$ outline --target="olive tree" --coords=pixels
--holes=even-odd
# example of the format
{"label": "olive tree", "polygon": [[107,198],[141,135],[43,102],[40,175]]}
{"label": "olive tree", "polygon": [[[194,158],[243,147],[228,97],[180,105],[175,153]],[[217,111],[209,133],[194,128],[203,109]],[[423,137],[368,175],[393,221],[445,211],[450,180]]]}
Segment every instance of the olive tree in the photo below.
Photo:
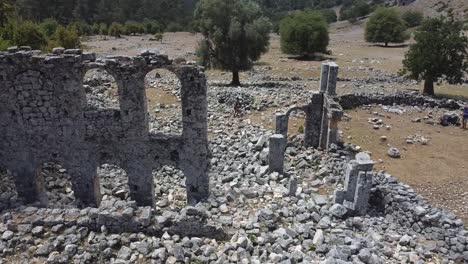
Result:
{"label": "olive tree", "polygon": [[388,43],[402,43],[409,39],[410,35],[406,32],[407,28],[405,21],[401,18],[397,10],[392,8],[378,8],[371,16],[366,24],[365,33],[365,37],[366,41],[374,43],[384,43],[386,48],[388,45]]}
{"label": "olive tree", "polygon": [[204,66],[227,70],[232,72],[232,80],[231,85],[240,86],[239,72],[250,69],[255,61],[259,59],[261,55],[267,51],[269,46],[269,35],[271,28],[271,24],[267,18],[263,17],[260,8],[254,2],[247,0],[202,0],[198,3],[195,13],[195,27],[202,33],[204,37],[199,46],[197,52],[200,61]]}
{"label": "olive tree", "polygon": [[434,95],[434,82],[441,80],[445,80],[450,83],[454,84],[462,82],[463,76],[468,70],[468,38],[464,33],[464,27],[463,23],[452,18],[439,17],[426,19],[415,33],[414,39],[416,43],[410,46],[409,51],[407,52],[403,61],[403,68],[401,73],[406,75],[415,80],[424,80],[424,88],[423,93],[429,95]]}

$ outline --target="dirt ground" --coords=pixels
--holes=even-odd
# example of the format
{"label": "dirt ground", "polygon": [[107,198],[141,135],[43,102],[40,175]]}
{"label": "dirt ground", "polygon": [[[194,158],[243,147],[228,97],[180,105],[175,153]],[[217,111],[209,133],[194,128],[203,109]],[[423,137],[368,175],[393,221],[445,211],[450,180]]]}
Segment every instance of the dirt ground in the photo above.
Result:
{"label": "dirt ground", "polygon": [[[430,125],[423,122],[412,122],[417,118],[423,119],[429,112],[415,112],[400,114],[383,112],[381,107],[375,107],[369,110],[359,109],[348,112],[352,119],[341,124],[343,129],[343,138],[362,147],[361,149],[371,151],[373,160],[381,162],[376,164],[375,169],[385,170],[411,186],[420,194],[427,198],[436,206],[448,209],[458,215],[468,224],[468,130],[464,130],[454,126],[446,127]],[[368,122],[369,118],[379,118],[387,125],[391,126],[390,130],[383,128],[377,130]],[[399,149],[401,153],[401,159],[390,158],[386,153],[391,146]],[[413,138],[424,138],[429,141],[426,146],[417,141],[410,145],[405,141],[408,137]],[[440,116],[443,111],[434,111],[433,116]],[[376,116],[375,112],[386,115],[384,117]],[[388,137],[386,141],[381,140],[382,136]]]}
{"label": "dirt ground", "polygon": [[[347,112],[353,119],[341,124],[344,140],[361,146],[363,150],[371,151],[374,160],[383,160],[376,167],[387,171],[404,182],[410,185],[434,204],[454,212],[468,223],[468,131],[453,127],[443,127],[411,122],[416,116],[421,118],[428,113],[406,113],[402,115],[384,113],[380,107],[369,110],[359,109]],[[397,73],[401,67],[401,62],[408,47],[404,45],[390,48],[385,48],[364,42],[362,25],[349,26],[345,23],[337,23],[330,28],[331,36],[330,49],[333,55],[329,59],[335,60],[340,67],[339,77],[360,78],[372,77],[369,68],[380,70],[386,72]],[[133,36],[120,39],[93,37],[84,42],[86,48],[101,55],[113,55],[118,54],[135,55],[145,49],[161,50],[173,58],[181,56],[193,61],[196,46],[201,36],[190,33],[166,33],[162,42],[150,41],[151,36]],[[270,51],[256,64],[267,75],[274,77],[301,77],[311,90],[318,90],[317,82],[307,81],[307,78],[319,78],[321,61],[300,61],[280,52],[279,36],[272,35]],[[468,86],[442,85],[436,87],[436,94],[468,98]],[[278,109],[270,109],[244,117],[256,122],[272,129],[274,112]],[[392,126],[391,130],[374,130],[368,119],[374,116],[375,111],[385,114],[384,123]],[[148,96],[152,106],[160,101],[176,103],[168,94],[158,94],[158,90],[152,90]],[[391,90],[422,89],[422,84],[406,85],[391,83],[384,83],[380,85]],[[231,75],[210,69],[207,73],[209,81],[228,81]],[[427,145],[416,144],[410,145],[405,142],[406,137],[420,134],[430,140]],[[392,159],[385,155],[390,145],[399,148],[402,153],[401,159]],[[303,120],[299,117],[291,119],[290,134],[297,133]],[[338,82],[338,93],[351,93],[351,82]],[[387,136],[388,140],[384,142],[379,141],[381,136]],[[440,115],[442,111],[435,111],[434,116]],[[240,78],[248,78],[245,72]]]}

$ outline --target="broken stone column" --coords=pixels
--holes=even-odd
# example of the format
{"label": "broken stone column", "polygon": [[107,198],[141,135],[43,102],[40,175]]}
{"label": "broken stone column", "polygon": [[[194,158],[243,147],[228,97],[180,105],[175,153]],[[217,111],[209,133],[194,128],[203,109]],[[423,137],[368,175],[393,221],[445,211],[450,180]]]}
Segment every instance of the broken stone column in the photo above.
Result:
{"label": "broken stone column", "polygon": [[321,67],[321,71],[320,88],[320,92],[323,93],[327,93],[328,82],[329,74],[329,69],[330,67],[328,63],[323,63]]}
{"label": "broken stone column", "polygon": [[344,190],[335,190],[335,202],[343,205],[356,215],[364,215],[367,211],[370,192],[372,185],[372,178],[374,174],[372,171],[374,162],[370,158],[370,156],[366,153],[361,152],[356,155],[356,159],[350,162],[347,166],[345,174],[345,183]]}
{"label": "broken stone column", "polygon": [[176,73],[180,80],[181,84],[182,110],[182,120],[183,124],[182,139],[182,150],[180,154],[180,165],[186,177],[187,200],[188,204],[193,205],[209,197],[209,175],[208,177],[209,164],[207,112],[208,105],[206,79],[205,75],[196,68],[187,66],[179,68]]}
{"label": "broken stone column", "polygon": [[328,141],[327,146],[328,148],[331,144],[335,144],[338,143],[339,139],[339,131],[338,124],[341,120],[343,116],[343,111],[340,105],[334,101],[330,101],[330,106],[331,110],[329,116],[330,116],[329,120],[328,135]]}
{"label": "broken stone column", "polygon": [[281,114],[277,113],[275,117],[276,134],[280,134],[287,138],[288,132],[288,116],[285,114]]}
{"label": "broken stone column", "polygon": [[333,62],[331,62],[330,64],[329,62],[328,79],[327,90],[327,94],[331,96],[335,96],[337,95],[336,91],[337,83],[338,70],[339,68],[337,64]]}
{"label": "broken stone column", "polygon": [[329,149],[328,148],[328,134],[330,121],[329,114],[328,102],[328,98],[324,97],[324,101],[322,113],[321,123],[320,130],[321,128],[320,134],[320,138],[319,147],[323,150]]}
{"label": "broken stone column", "polygon": [[312,147],[316,148],[319,147],[321,129],[324,94],[320,93],[316,94],[312,94],[311,103],[307,107],[305,124],[305,128],[304,143],[306,147]]}
{"label": "broken stone column", "polygon": [[272,172],[277,172],[281,174],[283,174],[284,170],[284,152],[286,148],[287,142],[287,140],[283,135],[279,134],[275,134],[269,137],[269,170]]}

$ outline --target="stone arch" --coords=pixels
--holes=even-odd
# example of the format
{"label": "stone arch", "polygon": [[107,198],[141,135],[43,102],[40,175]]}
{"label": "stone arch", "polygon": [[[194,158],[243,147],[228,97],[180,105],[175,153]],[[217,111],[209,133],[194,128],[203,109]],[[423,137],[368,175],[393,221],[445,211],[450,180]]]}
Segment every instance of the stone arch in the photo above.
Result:
{"label": "stone arch", "polygon": [[86,70],[83,76],[83,86],[86,96],[86,109],[120,109],[120,93],[118,84],[116,78],[108,70],[103,67],[94,67]]}
{"label": "stone arch", "polygon": [[157,131],[169,133],[181,134],[182,128],[181,91],[181,82],[175,71],[171,68],[155,68],[148,72],[145,77],[145,90],[147,105],[147,110],[149,115],[150,125],[150,131]]}
{"label": "stone arch", "polygon": [[303,125],[304,131],[303,133],[305,134],[306,123],[307,115],[307,110],[305,106],[293,106],[285,113],[276,115],[276,133],[281,134],[286,138],[288,138],[288,133],[290,130],[290,119],[291,115],[297,112],[303,112],[305,116]]}

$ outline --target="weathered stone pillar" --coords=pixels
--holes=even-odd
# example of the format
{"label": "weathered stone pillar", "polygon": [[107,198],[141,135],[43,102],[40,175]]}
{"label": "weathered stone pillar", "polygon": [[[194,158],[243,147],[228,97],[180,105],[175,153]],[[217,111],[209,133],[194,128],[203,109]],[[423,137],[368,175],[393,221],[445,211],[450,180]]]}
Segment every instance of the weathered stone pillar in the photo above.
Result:
{"label": "weathered stone pillar", "polygon": [[305,131],[304,143],[306,147],[312,147],[316,148],[319,147],[321,128],[322,118],[323,104],[324,94],[321,93],[317,94],[312,94],[311,102],[308,106],[306,110]]}
{"label": "weathered stone pillar", "polygon": [[276,134],[280,134],[287,138],[288,134],[288,116],[285,114],[281,114],[277,113],[275,117]]}
{"label": "weathered stone pillar", "polygon": [[149,151],[149,146],[143,142],[148,142],[149,138],[149,130],[147,116],[147,107],[144,80],[146,71],[138,64],[134,64],[125,68],[125,64],[119,65],[110,64],[109,72],[112,73],[118,85],[120,102],[121,122],[122,130],[125,131],[125,145],[122,151],[128,159],[124,162],[123,167],[127,174],[130,197],[137,202],[138,206],[154,206],[154,187],[151,167],[146,156]]}
{"label": "weathered stone pillar", "polygon": [[207,132],[208,128],[207,123],[207,94],[206,79],[204,74],[199,72],[197,68],[186,66],[178,69],[176,73],[180,80],[181,84],[182,110],[182,120],[183,124],[182,141],[183,150],[180,154],[180,165],[186,177],[187,199],[188,204],[193,205],[209,197],[209,175],[208,177],[209,161],[208,138]]}
{"label": "weathered stone pillar", "polygon": [[344,191],[335,190],[335,203],[343,204],[346,207],[352,212],[357,215],[362,215],[367,212],[370,190],[372,186],[373,168],[374,163],[370,158],[370,156],[366,153],[362,152],[356,155],[356,159],[350,162],[347,166],[345,173],[345,180]]}
{"label": "weathered stone pillar", "polygon": [[320,88],[320,92],[323,93],[327,93],[329,70],[330,67],[328,63],[323,63],[321,67],[321,71]]}
{"label": "weathered stone pillar", "polygon": [[76,162],[65,163],[74,165],[68,165],[66,166],[70,175],[75,198],[77,201],[79,206],[84,207],[98,207],[101,201],[101,197],[99,179],[97,175],[97,165],[95,162],[82,160],[76,160]]}
{"label": "weathered stone pillar", "polygon": [[319,147],[323,150],[327,150],[328,148],[328,140],[329,132],[328,134],[329,126],[329,121],[330,119],[329,114],[329,110],[328,106],[329,104],[328,99],[325,95],[323,106],[321,122],[320,142]]}
{"label": "weathered stone pillar", "polygon": [[338,70],[339,68],[337,64],[333,62],[329,63],[328,83],[327,86],[327,94],[330,96],[335,96],[337,95],[336,91],[337,83]]}
{"label": "weathered stone pillar", "polygon": [[287,139],[282,135],[280,134],[276,134],[269,137],[269,170],[273,172],[277,172],[281,174],[283,174],[284,170],[284,154],[286,147],[287,143]]}
{"label": "weathered stone pillar", "polygon": [[139,206],[154,206],[155,200],[153,179],[151,166],[147,162],[147,157],[140,156],[139,158],[133,158],[126,162],[124,168],[127,174],[128,180],[129,189],[131,198],[136,201]]}
{"label": "weathered stone pillar", "polygon": [[336,144],[339,140],[339,130],[338,125],[339,121],[341,121],[343,114],[343,112],[338,103],[332,102],[331,105],[331,109],[329,122],[328,137],[328,141],[327,146],[329,146],[332,144]]}

